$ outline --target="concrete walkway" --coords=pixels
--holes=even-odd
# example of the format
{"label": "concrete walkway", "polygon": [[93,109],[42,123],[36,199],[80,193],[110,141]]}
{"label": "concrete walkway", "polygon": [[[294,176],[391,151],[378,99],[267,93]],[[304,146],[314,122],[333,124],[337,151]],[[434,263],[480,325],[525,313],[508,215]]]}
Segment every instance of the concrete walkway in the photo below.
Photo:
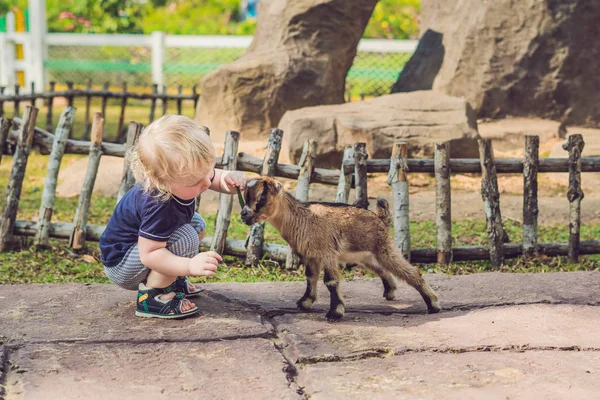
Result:
{"label": "concrete walkway", "polygon": [[320,299],[311,313],[298,313],[294,303],[304,291],[304,283],[205,284],[205,294],[194,301],[204,310],[200,315],[181,321],[134,318],[134,294],[110,285],[61,284],[57,285],[0,285],[0,399],[329,399],[600,399],[600,273],[581,272],[527,275],[494,273],[455,277],[436,275],[425,276],[441,298],[444,312],[428,316],[417,292],[402,284],[394,301],[384,301],[380,281],[360,280],[342,283],[348,312],[342,322],[331,324],[324,319],[329,294],[322,284],[319,288]]}

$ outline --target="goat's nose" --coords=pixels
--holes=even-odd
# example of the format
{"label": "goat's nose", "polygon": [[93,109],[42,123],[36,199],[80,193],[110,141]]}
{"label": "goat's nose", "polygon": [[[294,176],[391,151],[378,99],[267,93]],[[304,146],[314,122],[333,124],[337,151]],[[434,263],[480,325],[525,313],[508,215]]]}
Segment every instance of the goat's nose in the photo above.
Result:
{"label": "goat's nose", "polygon": [[241,212],[241,216],[244,217],[248,216],[249,213],[247,207],[244,207]]}

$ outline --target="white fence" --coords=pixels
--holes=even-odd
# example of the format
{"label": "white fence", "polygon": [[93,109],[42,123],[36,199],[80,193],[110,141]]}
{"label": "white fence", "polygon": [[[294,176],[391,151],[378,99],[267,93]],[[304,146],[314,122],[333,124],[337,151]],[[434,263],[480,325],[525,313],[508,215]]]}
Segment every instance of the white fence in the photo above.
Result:
{"label": "white fence", "polygon": [[[0,86],[6,86],[6,93],[10,93],[17,82],[17,71],[25,72],[25,87],[20,90],[28,93],[33,82],[38,90],[46,87],[50,79],[63,83],[69,80],[80,84],[92,78],[97,83],[110,80],[114,83],[126,82],[131,86],[157,84],[161,87],[183,84],[186,88],[198,83],[201,76],[220,65],[233,61],[242,54],[251,42],[252,36],[208,36],[168,35],[162,32],[155,32],[150,35],[46,33],[41,39],[32,33],[15,33],[7,23],[8,31],[0,34],[0,53],[2,57],[0,68]],[[359,53],[347,79],[354,77],[382,81],[380,90],[375,81],[374,91],[387,91],[410,56],[416,47],[417,41],[362,39],[358,47]],[[25,60],[17,60],[14,49],[17,44],[23,44]],[[398,59],[387,60],[387,66],[382,66],[381,56],[398,56]]]}

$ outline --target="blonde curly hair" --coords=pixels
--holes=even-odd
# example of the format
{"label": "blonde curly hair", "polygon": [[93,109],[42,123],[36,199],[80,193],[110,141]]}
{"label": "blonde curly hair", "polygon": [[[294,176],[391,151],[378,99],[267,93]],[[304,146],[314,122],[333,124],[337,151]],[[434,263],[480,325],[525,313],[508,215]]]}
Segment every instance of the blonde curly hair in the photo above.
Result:
{"label": "blonde curly hair", "polygon": [[199,173],[204,171],[208,174],[215,164],[216,159],[214,146],[210,140],[208,128],[198,124],[190,118],[183,116],[166,114],[146,127],[140,136],[138,141],[128,152],[126,156],[137,182],[141,184],[144,190],[163,201],[168,200],[171,196],[170,185],[174,183],[192,183]]}

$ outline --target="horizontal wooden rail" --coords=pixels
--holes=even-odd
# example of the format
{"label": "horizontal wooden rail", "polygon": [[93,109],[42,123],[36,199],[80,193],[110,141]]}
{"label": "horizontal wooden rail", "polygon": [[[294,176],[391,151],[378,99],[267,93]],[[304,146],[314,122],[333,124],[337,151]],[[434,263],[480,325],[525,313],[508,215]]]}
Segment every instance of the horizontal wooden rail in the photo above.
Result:
{"label": "horizontal wooden rail", "polygon": [[[543,158],[539,159],[539,173],[562,172],[569,172],[569,165],[568,155],[565,151],[565,158]],[[451,173],[481,173],[480,159],[450,159],[450,163]],[[519,158],[499,158],[495,160],[497,173],[523,173],[523,159]],[[434,159],[408,159],[408,172],[434,173]],[[382,172],[388,173],[390,165],[389,159],[374,159],[367,161],[367,172],[371,173]],[[582,161],[582,172],[600,172],[600,157],[585,157],[581,159]],[[345,173],[351,173],[354,169],[354,164],[349,163],[344,165]]]}
{"label": "horizontal wooden rail", "polygon": [[31,101],[37,99],[45,99],[59,97],[84,97],[88,96],[93,97],[119,98],[140,99],[157,99],[180,100],[197,100],[200,94],[178,94],[156,93],[142,93],[122,91],[114,91],[98,89],[72,89],[74,90],[54,91],[48,91],[30,94],[26,94],[0,95],[0,102],[25,101]]}
{"label": "horizontal wooden rail", "polygon": [[[569,158],[547,158],[539,160],[539,173],[569,172]],[[480,159],[450,159],[451,173],[481,173]],[[337,186],[339,179],[339,171],[325,168],[315,168],[310,182]],[[259,173],[263,163],[261,158],[242,152],[238,154],[238,170]],[[42,153],[46,154],[50,152],[54,138],[53,134],[42,129],[35,127],[34,145],[38,147]],[[496,168],[498,173],[523,173],[523,159],[514,159],[496,159]],[[408,172],[434,173],[434,159],[408,159]],[[66,146],[65,154],[88,154],[90,145],[89,141],[69,139]],[[275,176],[292,179],[297,179],[300,169],[299,165],[278,163]],[[388,173],[390,166],[390,159],[367,160],[367,173]],[[125,146],[121,144],[104,142],[102,146],[103,155],[123,157],[125,152]],[[600,172],[600,157],[585,157],[581,159],[582,172]],[[344,169],[348,175],[354,172],[354,164],[345,164]],[[10,136],[14,139],[18,136],[18,131],[12,131]],[[18,127],[21,122],[21,118],[13,118]],[[220,157],[217,157],[217,167],[221,162]]]}
{"label": "horizontal wooden rail", "polygon": [[[489,260],[489,251],[483,246],[461,246],[453,248],[453,261],[466,261]],[[568,255],[568,243],[539,243],[538,248],[538,254],[552,257]],[[411,250],[411,262],[422,263],[437,263],[437,248],[416,248]],[[270,244],[264,244],[263,249],[265,253],[269,253],[269,259],[281,262],[285,262],[289,249],[288,245]],[[56,222],[49,225],[49,236],[61,239],[68,239],[75,225],[71,223]],[[245,240],[226,239],[224,254],[244,258],[246,255]],[[35,236],[37,221],[16,221],[14,234],[21,236]],[[580,241],[580,255],[600,253],[600,240]],[[105,227],[101,225],[86,225],[86,240],[98,242]],[[523,253],[522,244],[504,244],[505,259],[521,257]],[[212,237],[204,237],[201,243],[201,250],[208,250],[212,241]]]}

